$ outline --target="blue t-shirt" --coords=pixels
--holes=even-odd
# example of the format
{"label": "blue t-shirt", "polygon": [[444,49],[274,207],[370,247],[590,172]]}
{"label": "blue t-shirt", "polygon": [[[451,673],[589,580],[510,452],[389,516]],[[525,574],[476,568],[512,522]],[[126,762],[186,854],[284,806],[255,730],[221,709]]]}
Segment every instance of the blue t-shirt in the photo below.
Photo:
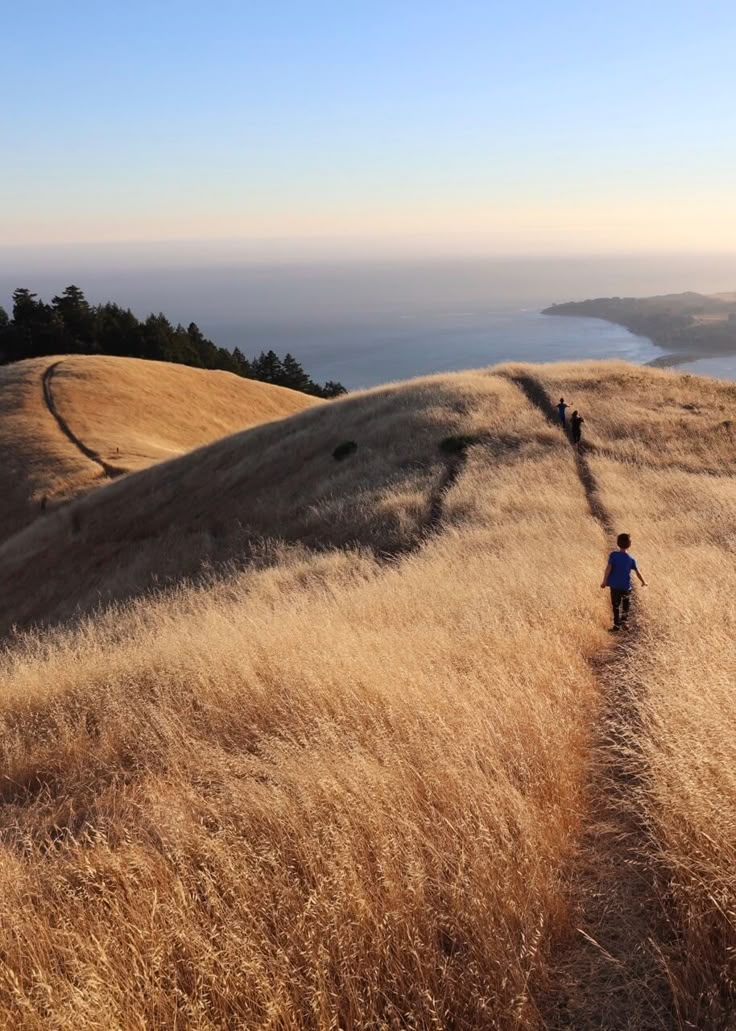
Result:
{"label": "blue t-shirt", "polygon": [[620,590],[631,590],[631,572],[637,569],[637,564],[635,559],[630,555],[623,551],[618,550],[610,553],[608,561],[609,561],[611,568],[607,581],[607,586]]}

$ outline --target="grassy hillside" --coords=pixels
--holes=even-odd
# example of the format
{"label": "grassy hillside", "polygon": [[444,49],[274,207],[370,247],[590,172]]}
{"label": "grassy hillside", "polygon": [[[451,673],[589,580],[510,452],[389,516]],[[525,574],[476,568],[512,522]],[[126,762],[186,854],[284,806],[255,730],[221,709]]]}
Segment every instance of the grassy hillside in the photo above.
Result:
{"label": "grassy hillside", "polygon": [[4,457],[0,474],[0,541],[35,519],[39,512],[103,484],[112,476],[139,469],[241,429],[297,412],[316,403],[313,398],[285,389],[226,374],[128,358],[71,356],[33,359],[0,368],[0,445]]}
{"label": "grassy hillside", "polygon": [[[359,394],[244,432],[114,482],[25,529],[0,551],[3,629],[19,624],[2,651],[0,859],[0,1021],[14,1027],[490,1028],[715,1026],[732,1004],[736,841],[729,815],[736,810],[733,678],[734,389],[729,385],[613,363],[571,366],[518,366],[428,378]],[[613,530],[627,529],[652,588],[637,601],[637,624],[623,640],[608,638],[607,600],[598,587]],[[546,413],[561,392],[586,416],[586,449],[576,454]],[[359,447],[340,463],[331,454],[346,439]]]}

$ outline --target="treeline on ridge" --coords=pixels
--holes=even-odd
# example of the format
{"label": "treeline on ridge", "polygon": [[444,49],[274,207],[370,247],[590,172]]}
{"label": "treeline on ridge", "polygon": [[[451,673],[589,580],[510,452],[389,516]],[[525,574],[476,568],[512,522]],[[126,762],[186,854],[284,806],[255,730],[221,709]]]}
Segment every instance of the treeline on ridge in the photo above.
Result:
{"label": "treeline on ridge", "polygon": [[91,306],[78,286],[70,285],[48,304],[26,288],[17,288],[13,294],[12,317],[0,306],[0,365],[35,357],[71,353],[119,356],[171,362],[204,369],[227,371],[243,377],[270,383],[324,398],[334,397],[346,392],[342,384],[331,380],[322,385],[314,382],[297,360],[288,352],[282,359],[271,349],[250,360],[236,347],[232,352],[209,341],[195,323],[174,326],[163,314],[151,314],[142,322],[131,311],[111,302]]}

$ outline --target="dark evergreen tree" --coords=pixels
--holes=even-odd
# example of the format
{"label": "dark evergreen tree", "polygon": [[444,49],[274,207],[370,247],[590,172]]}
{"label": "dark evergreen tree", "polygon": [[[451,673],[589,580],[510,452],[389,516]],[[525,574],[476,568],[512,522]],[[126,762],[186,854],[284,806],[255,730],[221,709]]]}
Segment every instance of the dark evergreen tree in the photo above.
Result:
{"label": "dark evergreen tree", "polygon": [[278,385],[281,385],[283,374],[283,366],[281,361],[272,349],[267,352],[261,352],[259,356],[253,362],[254,375],[256,379]]}
{"label": "dark evergreen tree", "polygon": [[91,352],[172,362],[208,369],[224,370],[243,377],[256,379],[323,397],[334,397],[346,391],[340,383],[329,382],[323,386],[313,382],[298,361],[289,353],[282,359],[272,350],[262,353],[251,362],[237,346],[232,353],[208,340],[195,323],[174,326],[162,313],[149,315],[143,323],[129,310],[110,302],[96,306],[90,306],[79,286],[70,285],[48,305],[26,288],[18,288],[13,295],[12,318],[0,307],[0,364],[38,356],[65,353]]}
{"label": "dark evergreen tree", "polygon": [[339,382],[330,380],[325,383],[323,387],[320,388],[321,391],[320,396],[327,399],[341,396],[347,393],[346,388]]}
{"label": "dark evergreen tree", "polygon": [[99,351],[104,354],[119,356],[142,357],[142,341],[141,324],[132,312],[113,303],[98,306],[94,311],[96,340]]}
{"label": "dark evergreen tree", "polygon": [[170,353],[169,346],[174,333],[174,330],[169,320],[160,312],[158,315],[150,314],[144,323],[142,333],[142,357],[153,360],[170,360]]}
{"label": "dark evergreen tree", "polygon": [[46,306],[37,299],[38,295],[25,288],[17,288],[13,294],[13,320],[17,328],[29,326],[40,321],[43,317]]}
{"label": "dark evergreen tree", "polygon": [[192,322],[189,326],[187,332],[192,346],[197,356],[197,363],[200,367],[210,369],[218,369],[218,349],[212,342],[205,338],[198,326]]}
{"label": "dark evergreen tree", "polygon": [[26,288],[18,288],[13,295],[13,331],[10,337],[10,361],[56,353],[63,349],[64,337],[63,322],[50,306],[37,299],[37,295]]}
{"label": "dark evergreen tree", "polygon": [[253,378],[253,366],[236,345],[232,355],[236,368],[237,374],[245,378]]}
{"label": "dark evergreen tree", "polygon": [[75,351],[92,349],[96,338],[96,323],[95,314],[86,299],[82,290],[74,285],[69,285],[60,296],[55,296],[52,300],[52,308],[54,312],[62,322],[68,341],[66,349]]}
{"label": "dark evergreen tree", "polygon": [[298,391],[308,392],[309,388],[314,385],[299,362],[288,352],[281,363],[281,371],[279,385],[285,386]]}

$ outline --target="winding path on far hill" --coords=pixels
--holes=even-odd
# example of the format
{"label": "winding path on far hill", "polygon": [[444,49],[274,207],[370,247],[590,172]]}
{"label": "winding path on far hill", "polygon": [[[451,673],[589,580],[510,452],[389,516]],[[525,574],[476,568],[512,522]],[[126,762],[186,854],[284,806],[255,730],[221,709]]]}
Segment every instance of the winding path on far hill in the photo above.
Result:
{"label": "winding path on far hill", "polygon": [[445,468],[428,497],[426,518],[417,533],[390,549],[374,550],[375,558],[380,561],[390,561],[408,556],[426,545],[429,539],[443,530],[445,517],[445,502],[448,494],[466,467],[470,447],[494,447],[496,454],[507,454],[517,451],[520,445],[517,439],[500,435],[475,434],[461,437],[448,437],[440,446],[440,450],[444,452]]}
{"label": "winding path on far hill", "polygon": [[392,562],[406,557],[418,551],[425,546],[430,538],[442,531],[446,496],[457,481],[466,464],[467,458],[466,447],[462,447],[457,452],[446,457],[444,470],[429,495],[427,503],[427,516],[419,530],[403,541],[391,547],[380,549],[373,549],[374,558],[380,562]]}
{"label": "winding path on far hill", "polygon": [[[588,822],[567,877],[575,931],[570,940],[554,943],[549,984],[537,1002],[546,1031],[657,1031],[678,1027],[672,995],[659,956],[655,955],[651,943],[666,940],[660,903],[648,862],[646,833],[632,797],[638,782],[634,732],[637,720],[636,692],[640,687],[621,675],[622,663],[637,644],[637,622],[593,665],[601,687],[601,708],[593,740],[588,789]],[[576,466],[591,513],[609,539],[614,536],[614,522],[601,497],[597,482],[582,448],[574,450]],[[504,373],[553,426],[560,428],[557,412],[541,383],[526,373]]]}
{"label": "winding path on far hill", "polygon": [[59,367],[64,363],[62,359],[49,365],[44,372],[42,380],[43,396],[47,408],[57,423],[61,431],[78,450],[91,461],[99,465],[105,475],[111,479],[125,474],[128,470],[116,467],[108,463],[96,452],[90,448],[75,434],[59,411],[55,403],[52,387],[52,380]]}

